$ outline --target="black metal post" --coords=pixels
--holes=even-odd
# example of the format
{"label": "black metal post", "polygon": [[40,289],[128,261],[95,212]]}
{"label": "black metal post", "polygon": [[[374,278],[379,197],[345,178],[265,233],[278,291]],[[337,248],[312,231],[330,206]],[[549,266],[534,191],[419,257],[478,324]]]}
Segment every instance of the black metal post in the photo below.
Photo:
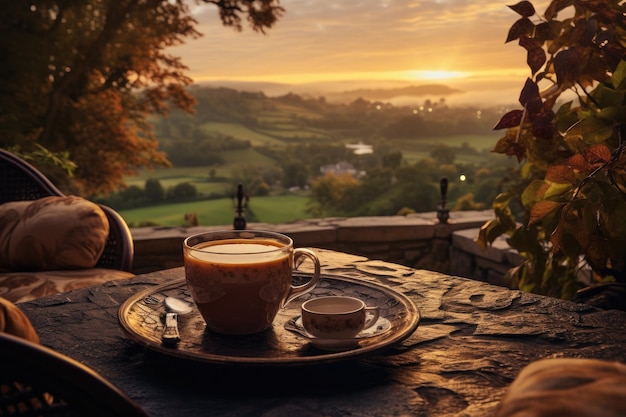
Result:
{"label": "black metal post", "polygon": [[449,214],[449,209],[446,208],[447,200],[448,180],[446,177],[442,177],[440,181],[441,202],[437,210],[437,216],[439,223],[444,224],[448,224]]}
{"label": "black metal post", "polygon": [[244,204],[244,199],[245,195],[243,189],[243,185],[239,184],[237,188],[237,203],[235,209],[237,214],[234,219],[234,230],[245,230],[246,228],[245,208],[247,205],[247,198]]}

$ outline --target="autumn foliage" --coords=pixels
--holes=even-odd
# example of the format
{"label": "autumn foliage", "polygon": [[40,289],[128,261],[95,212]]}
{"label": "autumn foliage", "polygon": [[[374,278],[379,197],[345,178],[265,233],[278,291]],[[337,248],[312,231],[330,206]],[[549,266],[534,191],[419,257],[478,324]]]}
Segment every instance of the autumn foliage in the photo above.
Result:
{"label": "autumn foliage", "polygon": [[[495,219],[483,225],[478,241],[486,246],[503,234],[508,236],[508,242],[526,259],[521,265],[509,272],[508,277],[513,285],[525,290],[569,299],[584,284],[579,281],[581,267],[590,266],[592,273],[591,283],[602,280],[626,280],[626,4],[616,0],[553,0],[540,17],[531,2],[523,1],[509,7],[520,16],[510,29],[506,42],[518,41],[526,53],[531,75],[524,84],[519,99],[521,107],[505,114],[494,128],[506,130],[493,151],[516,158],[520,162],[519,181],[509,192],[497,197],[494,203]],[[515,215],[511,208],[518,205],[523,209],[521,215]]]}
{"label": "autumn foliage", "polygon": [[[106,193],[121,185],[123,177],[141,168],[168,165],[167,157],[158,149],[148,117],[153,114],[167,114],[172,106],[191,112],[195,101],[185,88],[193,81],[184,74],[187,68],[180,59],[167,52],[169,48],[202,35],[195,30],[196,23],[187,6],[193,2],[181,0],[34,0],[5,2],[0,11],[0,146],[27,154],[61,155],[69,160],[65,167],[74,167],[73,184],[76,192],[83,194]],[[244,19],[254,30],[262,32],[274,24],[283,11],[277,0],[200,0],[216,6],[224,25],[240,30]]]}

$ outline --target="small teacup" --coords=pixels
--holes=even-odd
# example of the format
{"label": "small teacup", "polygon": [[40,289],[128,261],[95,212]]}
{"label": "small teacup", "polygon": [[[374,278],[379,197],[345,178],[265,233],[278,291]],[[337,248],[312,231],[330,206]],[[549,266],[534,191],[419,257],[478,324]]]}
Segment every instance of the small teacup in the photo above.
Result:
{"label": "small teacup", "polygon": [[303,327],[308,333],[317,338],[322,339],[333,339],[335,340],[355,338],[361,331],[370,327],[376,323],[379,317],[379,311],[377,307],[369,307],[361,300],[357,298],[344,296],[325,296],[310,299],[304,302],[301,307],[301,314]]}

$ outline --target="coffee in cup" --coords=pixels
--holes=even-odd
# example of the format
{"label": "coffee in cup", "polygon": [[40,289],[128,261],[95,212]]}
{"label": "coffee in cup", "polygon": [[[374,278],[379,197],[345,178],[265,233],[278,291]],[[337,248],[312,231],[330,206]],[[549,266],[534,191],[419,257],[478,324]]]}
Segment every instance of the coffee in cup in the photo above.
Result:
{"label": "coffee in cup", "polygon": [[379,317],[379,311],[377,307],[369,307],[361,300],[357,298],[344,296],[324,296],[310,299],[302,303],[301,310],[302,325],[309,334],[319,339],[338,340],[355,338],[360,332],[374,325]]}
{"label": "coffee in cup", "polygon": [[[191,236],[184,240],[183,249],[186,281],[195,302],[208,328],[216,333],[239,335],[257,333],[270,327],[280,309],[293,299],[313,289],[320,277],[320,263],[315,253],[308,249],[300,248],[294,249],[292,239],[283,234],[265,231],[243,230],[245,231],[227,231],[207,232]],[[309,281],[304,284],[294,286],[292,282],[293,264],[302,257],[308,257],[314,264],[314,273]]]}

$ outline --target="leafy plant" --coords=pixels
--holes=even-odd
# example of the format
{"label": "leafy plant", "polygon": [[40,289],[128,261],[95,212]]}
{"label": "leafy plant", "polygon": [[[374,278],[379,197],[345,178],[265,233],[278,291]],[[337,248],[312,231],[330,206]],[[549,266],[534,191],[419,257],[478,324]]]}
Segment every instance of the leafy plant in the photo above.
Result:
{"label": "leafy plant", "polygon": [[[493,203],[495,218],[483,225],[477,242],[486,246],[502,235],[508,236],[507,242],[525,258],[523,263],[508,272],[507,276],[513,286],[524,290],[569,299],[578,289],[595,281],[610,280],[626,281],[626,4],[619,0],[553,0],[540,17],[531,2],[523,1],[509,7],[521,16],[510,28],[506,42],[517,40],[527,53],[527,62],[532,74],[526,81],[519,98],[522,108],[510,111],[501,118],[495,129],[506,129],[504,136],[497,142],[494,152],[516,157],[520,164],[518,181],[507,193],[499,195]],[[586,264],[591,268],[593,277],[590,283],[584,284],[578,278],[580,267]],[[517,204],[522,207],[521,214],[516,216],[512,208]]]}

